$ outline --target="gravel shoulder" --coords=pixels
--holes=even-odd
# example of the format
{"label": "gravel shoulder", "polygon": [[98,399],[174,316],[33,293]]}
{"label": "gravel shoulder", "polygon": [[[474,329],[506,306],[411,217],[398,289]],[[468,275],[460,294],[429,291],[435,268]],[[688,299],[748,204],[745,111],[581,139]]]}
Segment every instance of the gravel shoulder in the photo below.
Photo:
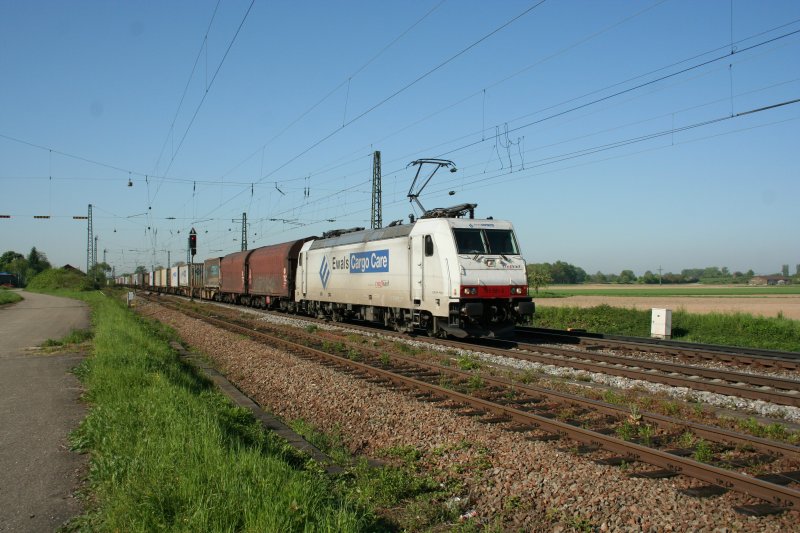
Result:
{"label": "gravel shoulder", "polygon": [[172,326],[185,341],[207,354],[232,381],[256,401],[286,420],[305,419],[324,431],[341,433],[353,452],[375,457],[391,446],[410,446],[422,452],[422,465],[442,482],[460,484],[467,509],[475,509],[479,521],[501,520],[505,528],[537,531],[568,530],[578,524],[590,524],[602,531],[716,531],[724,528],[740,531],[789,531],[797,527],[798,512],[775,517],[755,518],[735,514],[730,505],[740,496],[728,494],[716,499],[700,500],[679,494],[676,481],[631,479],[619,468],[598,465],[570,452],[557,449],[566,444],[531,441],[496,427],[484,425],[441,408],[415,400],[403,394],[356,379],[212,327],[159,306],[146,304],[141,311]]}

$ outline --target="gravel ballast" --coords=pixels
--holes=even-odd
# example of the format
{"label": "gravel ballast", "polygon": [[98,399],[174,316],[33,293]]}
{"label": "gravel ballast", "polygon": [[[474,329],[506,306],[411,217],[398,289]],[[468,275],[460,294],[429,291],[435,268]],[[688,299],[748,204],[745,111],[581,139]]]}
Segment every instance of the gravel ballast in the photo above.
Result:
{"label": "gravel ballast", "polygon": [[549,531],[559,527],[569,529],[577,523],[592,525],[602,531],[792,531],[798,526],[798,512],[756,519],[735,513],[731,506],[745,502],[740,495],[730,493],[714,499],[695,499],[677,492],[676,486],[685,486],[686,481],[630,479],[620,468],[598,465],[586,458],[558,450],[570,443],[531,441],[495,426],[483,424],[432,404],[423,403],[406,395],[346,375],[214,327],[151,303],[139,307],[144,314],[168,324],[188,343],[209,356],[223,373],[250,397],[285,420],[304,419],[325,432],[340,432],[352,451],[376,458],[389,447],[410,446],[422,452],[422,465],[441,482],[459,480],[464,488],[461,503],[466,511],[475,510],[474,520],[486,522],[499,519],[509,528]]}

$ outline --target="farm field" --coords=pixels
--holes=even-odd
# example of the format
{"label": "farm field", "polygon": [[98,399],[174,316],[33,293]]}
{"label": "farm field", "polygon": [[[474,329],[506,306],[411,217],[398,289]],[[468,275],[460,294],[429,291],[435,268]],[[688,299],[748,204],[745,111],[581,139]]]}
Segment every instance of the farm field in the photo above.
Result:
{"label": "farm field", "polygon": [[540,291],[539,297],[533,295],[538,307],[579,307],[583,308],[605,305],[643,310],[654,308],[668,308],[674,311],[681,310],[691,313],[747,313],[756,316],[775,317],[780,315],[789,319],[800,320],[800,286],[774,287],[748,287],[725,285],[699,285],[672,287],[658,286],[592,285],[570,286],[556,285]]}

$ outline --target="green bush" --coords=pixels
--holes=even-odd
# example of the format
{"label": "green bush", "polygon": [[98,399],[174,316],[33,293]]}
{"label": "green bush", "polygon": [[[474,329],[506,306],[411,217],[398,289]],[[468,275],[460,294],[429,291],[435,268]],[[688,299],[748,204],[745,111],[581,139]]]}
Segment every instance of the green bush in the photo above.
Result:
{"label": "green bush", "polygon": [[5,289],[0,289],[0,305],[14,303],[22,300],[23,299],[18,293],[9,291]]}
{"label": "green bush", "polygon": [[[777,317],[758,317],[743,313],[728,314],[718,313],[703,314],[674,311],[672,315],[672,339],[677,340],[713,344],[792,351],[800,351],[800,321]],[[560,329],[577,328],[596,333],[650,337],[651,311],[601,305],[592,308],[538,306],[534,322],[537,327]]]}
{"label": "green bush", "polygon": [[89,291],[95,288],[90,280],[82,273],[68,269],[61,268],[57,269],[48,269],[38,274],[29,281],[27,288],[34,291],[49,291],[62,289],[78,291]]}

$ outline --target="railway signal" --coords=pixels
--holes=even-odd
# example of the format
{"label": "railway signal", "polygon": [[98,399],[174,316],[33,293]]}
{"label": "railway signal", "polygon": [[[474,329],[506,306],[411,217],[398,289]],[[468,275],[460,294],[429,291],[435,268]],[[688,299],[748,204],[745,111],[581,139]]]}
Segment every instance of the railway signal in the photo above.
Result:
{"label": "railway signal", "polygon": [[192,228],[189,235],[189,247],[192,258],[196,255],[197,234],[194,228]]}
{"label": "railway signal", "polygon": [[196,255],[197,247],[197,235],[196,231],[193,227],[190,231],[188,239],[191,258],[187,267],[189,268],[188,275],[189,273],[190,300],[193,301],[194,293],[194,256]]}

